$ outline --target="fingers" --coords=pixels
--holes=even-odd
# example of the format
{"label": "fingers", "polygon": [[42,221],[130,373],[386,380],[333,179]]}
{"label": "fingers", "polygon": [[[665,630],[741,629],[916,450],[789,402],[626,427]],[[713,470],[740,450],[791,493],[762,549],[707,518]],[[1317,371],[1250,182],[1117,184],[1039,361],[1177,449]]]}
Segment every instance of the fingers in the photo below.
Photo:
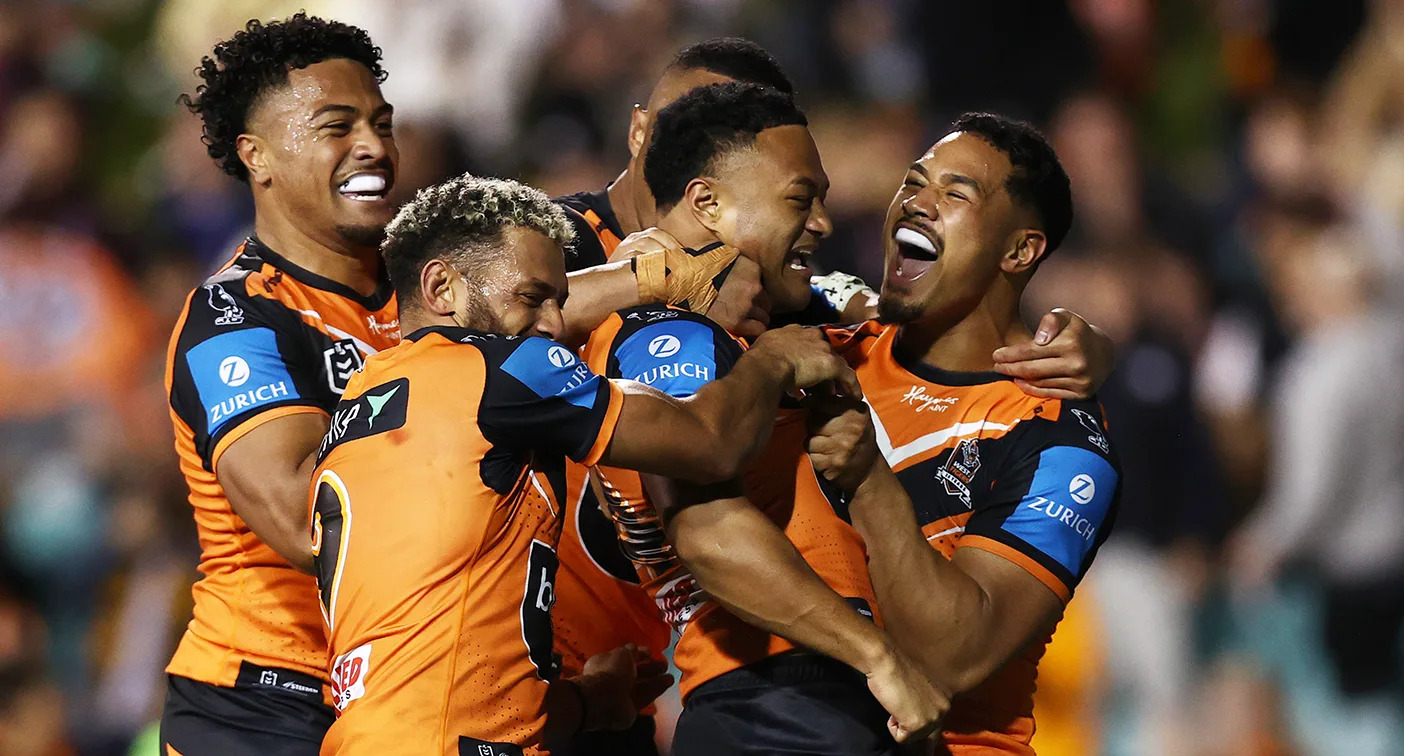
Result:
{"label": "fingers", "polygon": [[1078,356],[1052,356],[1039,359],[999,363],[995,364],[995,372],[1031,382],[1038,382],[1055,379],[1077,380],[1084,376],[1085,364]]}
{"label": "fingers", "polygon": [[835,355],[834,359],[840,363],[839,369],[834,379],[844,395],[859,400],[863,399],[863,393],[855,371],[843,360]]}
{"label": "fingers", "polygon": [[1086,398],[1086,394],[1073,389],[1053,388],[1043,388],[1037,385],[1016,378],[1014,382],[1024,393],[1034,397],[1051,399],[1072,400]]}
{"label": "fingers", "polygon": [[1034,342],[1039,345],[1046,345],[1053,341],[1071,321],[1073,315],[1068,310],[1061,308],[1055,308],[1045,315],[1040,321],[1034,337]]}

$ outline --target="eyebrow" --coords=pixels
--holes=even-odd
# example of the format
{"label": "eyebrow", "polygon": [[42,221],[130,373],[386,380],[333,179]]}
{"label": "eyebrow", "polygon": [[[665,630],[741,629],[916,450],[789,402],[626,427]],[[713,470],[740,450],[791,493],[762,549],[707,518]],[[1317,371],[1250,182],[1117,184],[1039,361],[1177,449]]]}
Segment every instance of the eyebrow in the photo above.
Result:
{"label": "eyebrow", "polygon": [[967,186],[982,195],[985,193],[983,188],[978,181],[968,176],[949,172],[944,172],[940,177],[943,182],[947,184],[959,184]]}
{"label": "eyebrow", "polygon": [[[323,106],[315,111],[311,117],[315,119],[327,113],[333,112],[347,114],[354,114],[358,112],[358,109],[350,105],[338,104],[329,104]],[[389,103],[385,103],[372,110],[371,118],[381,114],[393,114],[394,107]]]}
{"label": "eyebrow", "polygon": [[821,185],[809,177],[798,177],[791,181],[791,186],[798,185],[806,187],[816,194],[823,194],[828,188],[827,184]]}

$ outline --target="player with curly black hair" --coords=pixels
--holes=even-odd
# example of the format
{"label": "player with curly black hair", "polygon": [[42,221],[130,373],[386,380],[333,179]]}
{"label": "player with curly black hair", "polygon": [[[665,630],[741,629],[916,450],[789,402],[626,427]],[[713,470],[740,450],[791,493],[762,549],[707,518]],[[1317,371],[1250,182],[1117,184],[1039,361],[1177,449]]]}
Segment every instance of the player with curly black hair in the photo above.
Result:
{"label": "player with curly black hair", "polygon": [[203,141],[222,170],[249,185],[255,204],[255,234],[242,244],[232,259],[191,294],[175,330],[167,363],[167,383],[178,452],[201,542],[201,580],[194,585],[194,616],[168,668],[168,694],[161,724],[163,754],[315,755],[335,715],[324,693],[329,680],[325,641],[307,529],[307,495],[313,456],[347,381],[366,357],[399,342],[396,301],[377,248],[395,211],[388,199],[398,157],[392,130],[392,108],[382,97],[380,52],[363,29],[300,14],[268,24],[253,20],[201,61],[197,90],[180,101],[203,120]]}

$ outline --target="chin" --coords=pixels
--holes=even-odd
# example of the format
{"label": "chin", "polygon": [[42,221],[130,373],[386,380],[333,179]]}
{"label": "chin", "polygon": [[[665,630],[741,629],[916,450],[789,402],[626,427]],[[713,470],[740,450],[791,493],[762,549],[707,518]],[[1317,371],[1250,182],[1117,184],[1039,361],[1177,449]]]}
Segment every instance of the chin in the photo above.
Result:
{"label": "chin", "polygon": [[913,322],[921,318],[924,311],[919,303],[885,293],[880,297],[878,305],[878,321],[883,324],[903,324]]}
{"label": "chin", "polygon": [[362,225],[337,225],[336,232],[349,243],[358,246],[378,248],[385,237],[385,224],[366,224]]}

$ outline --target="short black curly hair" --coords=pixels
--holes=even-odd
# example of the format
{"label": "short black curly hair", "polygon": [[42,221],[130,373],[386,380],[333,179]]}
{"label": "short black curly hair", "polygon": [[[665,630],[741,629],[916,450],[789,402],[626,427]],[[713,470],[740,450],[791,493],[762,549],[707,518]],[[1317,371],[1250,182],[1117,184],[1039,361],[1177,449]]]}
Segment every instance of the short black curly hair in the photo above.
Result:
{"label": "short black curly hair", "polygon": [[236,140],[247,128],[246,120],[253,107],[265,93],[288,83],[290,71],[331,59],[343,58],[364,64],[377,82],[383,82],[387,75],[381,64],[382,53],[364,29],[299,13],[287,19],[264,24],[257,19],[249,20],[242,31],[215,46],[211,55],[203,57],[196,73],[204,82],[196,87],[194,96],[183,94],[178,100],[203,120],[203,140],[209,154],[223,171],[243,181],[248,182],[248,171],[237,155]]}
{"label": "short black curly hair", "polygon": [[1047,239],[1046,254],[1056,249],[1066,237],[1073,219],[1073,208],[1070,181],[1053,148],[1044,136],[1032,124],[991,113],[972,112],[963,114],[955,120],[947,133],[964,132],[974,134],[1003,152],[1009,159],[1012,169],[1006,183],[1006,189],[1014,200],[1034,210],[1040,221]]}
{"label": "short black curly hair", "polygon": [[752,146],[760,132],[772,128],[789,125],[808,126],[808,121],[791,96],[772,88],[738,81],[695,88],[660,111],[655,122],[644,165],[645,180],[661,211],[666,211],[680,201],[689,182],[713,169],[718,159],[736,150]]}
{"label": "short black curly hair", "polygon": [[762,47],[751,40],[739,37],[719,37],[696,43],[680,50],[669,65],[670,69],[682,71],[693,70],[705,70],[738,81],[767,86],[789,95],[794,95],[794,86],[776,59]]}

